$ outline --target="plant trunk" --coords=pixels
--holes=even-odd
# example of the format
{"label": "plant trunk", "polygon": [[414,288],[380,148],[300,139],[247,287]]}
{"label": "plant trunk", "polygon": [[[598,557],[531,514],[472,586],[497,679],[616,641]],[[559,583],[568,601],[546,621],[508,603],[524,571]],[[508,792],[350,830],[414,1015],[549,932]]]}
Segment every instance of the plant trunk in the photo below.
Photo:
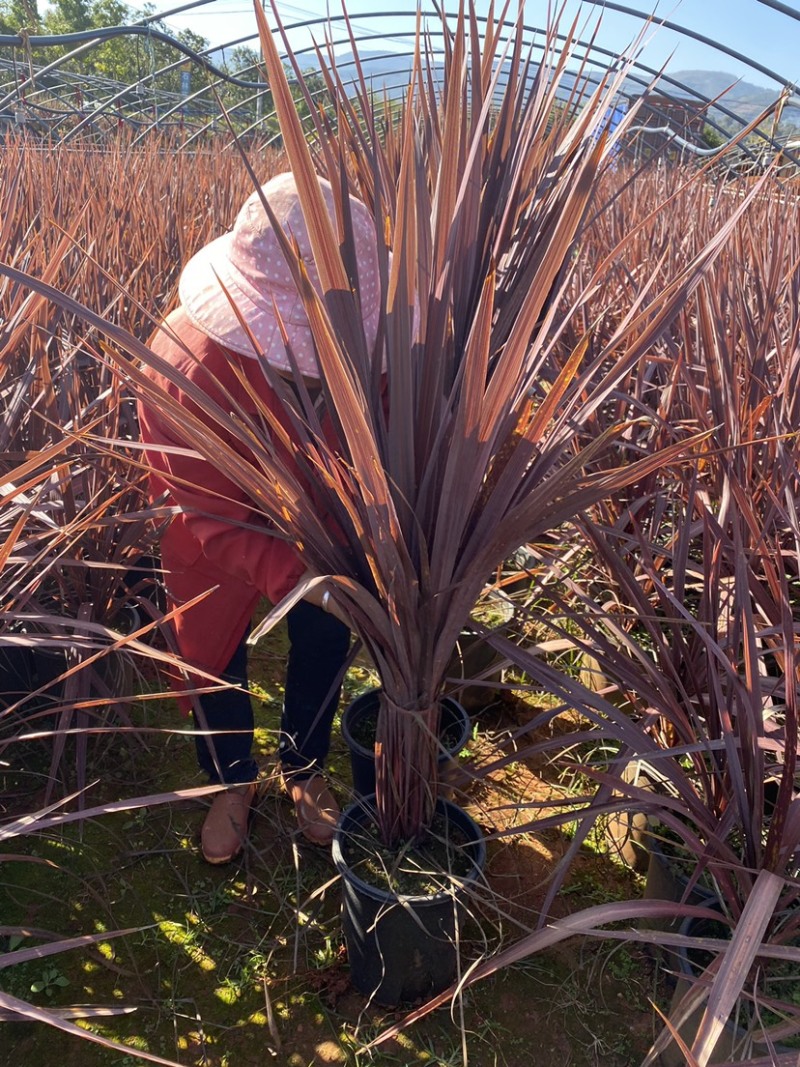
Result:
{"label": "plant trunk", "polygon": [[383,691],[381,695],[375,750],[377,819],[382,840],[388,846],[417,841],[432,821],[438,793],[439,705],[438,699],[421,707],[406,708],[399,706]]}
{"label": "plant trunk", "polygon": [[[380,690],[374,689],[361,694],[350,703],[343,714],[341,722],[341,732],[350,755],[353,788],[356,795],[364,797],[376,794],[375,747],[375,734],[380,706]],[[457,757],[469,740],[471,721],[461,703],[448,696],[440,698],[440,731],[437,762],[441,797],[448,781],[452,783],[458,766]]]}

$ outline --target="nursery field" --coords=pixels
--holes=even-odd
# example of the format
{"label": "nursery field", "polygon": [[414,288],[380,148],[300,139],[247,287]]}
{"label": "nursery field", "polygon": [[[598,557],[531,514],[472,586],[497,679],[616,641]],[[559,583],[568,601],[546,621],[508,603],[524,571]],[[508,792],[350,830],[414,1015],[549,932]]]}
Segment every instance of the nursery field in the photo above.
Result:
{"label": "nursery field", "polygon": [[[718,163],[633,162],[624,151],[626,123],[607,130],[625,62],[579,99],[556,95],[571,41],[549,26],[533,87],[523,57],[462,5],[438,81],[418,39],[413,92],[380,105],[362,80],[345,108],[335,69],[323,73],[331,100],[301,117],[271,31],[255,5],[283,148],[220,143],[180,154],[155,139],[57,147],[8,136],[0,161],[0,1064],[126,1065],[145,1061],[227,1067],[257,1063],[483,1067],[666,1067],[707,1067],[718,1045],[725,1066],[797,1067],[800,997],[791,979],[800,965],[800,777],[797,772],[800,657],[800,191],[791,175],[768,169],[753,181]],[[372,839],[390,914],[415,914],[393,877],[410,863],[447,888],[447,908],[463,892],[465,919],[446,940],[461,982],[405,1012],[382,1010],[354,992],[338,908],[351,869],[300,840],[274,769],[286,640],[281,614],[296,595],[345,615],[360,640],[345,682],[346,699],[379,684]],[[197,772],[191,727],[174,700],[176,677],[197,694],[227,684],[178,652],[181,617],[222,584],[203,572],[209,560],[246,596],[272,595],[265,561],[282,537],[309,568],[261,629],[250,667],[263,783],[242,861],[218,870],[202,863],[197,835],[211,794]],[[254,185],[290,169],[310,251],[255,204],[302,310],[296,354],[275,301],[265,313],[271,339],[220,354],[220,380],[182,351],[171,364],[147,343],[177,303],[181,265],[230,228]],[[436,807],[440,763],[439,700],[450,689],[475,708],[469,745],[443,778],[486,837],[487,863]],[[655,896],[606,844],[619,817],[643,832],[674,878]],[[193,568],[208,579],[196,598],[176,595],[181,566],[160,567],[159,544],[169,522],[199,531]],[[350,765],[337,731],[329,774],[343,803],[352,796]],[[150,450],[140,442],[137,401],[163,421],[164,437]],[[245,530],[264,536],[253,556],[224,548]],[[676,952],[685,954],[685,995],[671,1005]],[[354,204],[372,259],[360,275]],[[147,476],[158,467],[170,492],[150,498]],[[438,865],[424,846],[438,834],[448,861]],[[403,972],[402,951],[384,969]]]}
{"label": "nursery field", "polygon": [[[351,989],[340,927],[338,877],[327,852],[301,842],[287,800],[270,780],[280,706],[284,635],[277,632],[254,658],[259,752],[266,783],[252,828],[250,845],[241,861],[220,870],[205,865],[198,849],[203,800],[181,801],[94,819],[36,835],[19,858],[5,860],[0,877],[0,910],[4,924],[77,937],[85,933],[137,928],[126,936],[0,971],[0,989],[50,1009],[79,1004],[128,1010],[130,1014],[85,1019],[80,1025],[100,1035],[181,1063],[219,1067],[270,1061],[296,1067],[315,1064],[442,1065],[466,1062],[477,1067],[624,1066],[641,1060],[658,1028],[651,1002],[667,1005],[670,981],[640,946],[577,939],[525,961],[467,991],[451,1010],[441,1009],[380,1049],[363,1050],[368,1041],[401,1015],[371,1007]],[[490,841],[484,889],[468,904],[473,916],[463,931],[463,967],[535,926],[544,888],[566,838],[556,830]],[[470,785],[471,771],[508,748],[508,738],[531,716],[532,706],[506,690],[486,690],[486,710],[475,714],[473,735],[460,769],[461,800],[489,834],[520,819],[519,803],[558,796],[575,788],[557,769],[523,759]],[[166,702],[134,711],[141,736],[120,736],[93,767],[86,806],[200,785],[184,718]],[[0,1064],[132,1065],[134,1059],[32,1022],[4,1023]],[[603,851],[603,842],[582,849],[554,913],[558,915],[640,892],[640,879]],[[30,747],[23,766],[0,777],[5,818],[37,809],[42,800],[46,751]],[[336,732],[330,770],[339,798],[348,797],[348,756]],[[351,695],[370,682],[367,667],[350,670],[347,687]]]}

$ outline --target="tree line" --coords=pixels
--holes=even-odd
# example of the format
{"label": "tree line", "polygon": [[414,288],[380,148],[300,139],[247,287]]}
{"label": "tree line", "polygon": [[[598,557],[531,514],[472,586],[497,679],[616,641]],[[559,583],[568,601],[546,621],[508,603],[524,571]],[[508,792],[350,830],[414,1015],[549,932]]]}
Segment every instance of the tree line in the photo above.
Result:
{"label": "tree line", "polygon": [[[119,100],[121,110],[136,97],[138,101],[149,99],[155,92],[174,94],[178,101],[187,98],[187,106],[180,111],[187,120],[199,120],[224,108],[239,131],[258,123],[261,133],[277,132],[277,124],[270,117],[274,110],[269,89],[261,92],[215,78],[198,64],[159,38],[130,34],[99,42],[66,60],[59,69],[69,73],[104,79],[132,89],[130,95]],[[206,38],[188,29],[176,31],[154,16],[155,8],[151,3],[137,9],[120,0],[54,0],[42,14],[36,0],[0,0],[0,35],[16,35],[23,31],[31,36],[60,35],[119,26],[129,26],[147,20],[150,27],[176,39],[195,53],[204,53],[210,45]],[[250,82],[267,80],[260,66],[260,53],[244,44],[209,57],[217,69]],[[63,45],[38,50],[30,57],[35,66],[40,68],[73,52],[74,46]],[[312,71],[304,79],[312,93],[317,94],[323,87],[322,79]],[[307,114],[307,106],[298,87],[296,94],[298,112]],[[215,87],[194,100],[192,95],[213,83]]]}

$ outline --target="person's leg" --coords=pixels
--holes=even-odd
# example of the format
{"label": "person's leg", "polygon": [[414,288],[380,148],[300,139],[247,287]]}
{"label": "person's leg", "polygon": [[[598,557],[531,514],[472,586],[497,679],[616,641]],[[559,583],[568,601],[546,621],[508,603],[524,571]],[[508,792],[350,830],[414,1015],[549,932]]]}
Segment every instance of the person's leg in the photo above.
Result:
{"label": "person's leg", "polygon": [[247,661],[246,630],[225,670],[219,675],[223,680],[239,686],[242,690],[226,690],[205,694],[199,697],[200,709],[194,715],[196,731],[195,741],[199,765],[207,774],[211,783],[223,783],[234,785],[253,781],[257,775],[257,766],[252,756],[254,720],[250,697],[247,691]]}
{"label": "person's leg", "polygon": [[250,810],[256,794],[254,783],[259,770],[252,756],[253,714],[247,687],[247,666],[246,629],[227,667],[220,675],[224,680],[241,686],[243,691],[227,690],[201,695],[194,717],[197,732],[195,739],[198,761],[212,783],[224,783],[231,787],[214,797],[201,832],[201,845],[204,858],[214,865],[231,861],[240,852],[246,839]]}
{"label": "person's leg", "polygon": [[280,758],[283,772],[298,778],[322,771],[329,750],[331,727],[338,704],[350,639],[350,630],[334,616],[305,601],[300,601],[287,615],[290,648],[287,667],[284,704],[281,725]]}
{"label": "person's leg", "polygon": [[299,827],[304,836],[315,844],[326,845],[331,841],[340,810],[321,773],[329,750],[331,727],[339,699],[350,638],[349,629],[332,615],[302,600],[287,615],[290,646],[281,729],[280,754],[281,767],[288,791],[294,801]]}

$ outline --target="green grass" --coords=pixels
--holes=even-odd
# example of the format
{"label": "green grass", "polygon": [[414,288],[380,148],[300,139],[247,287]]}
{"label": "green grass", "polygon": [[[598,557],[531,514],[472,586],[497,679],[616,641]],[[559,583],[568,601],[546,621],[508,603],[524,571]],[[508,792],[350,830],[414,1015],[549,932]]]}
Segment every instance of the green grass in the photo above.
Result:
{"label": "green grass", "polygon": [[[4,922],[67,937],[136,928],[127,936],[0,971],[0,988],[46,1008],[81,1004],[134,1007],[132,1014],[90,1020],[79,1024],[130,1048],[130,1053],[109,1050],[35,1023],[0,1024],[0,1067],[56,1063],[61,1067],[125,1067],[138,1062],[134,1049],[205,1067],[241,1067],[249,1063],[374,1065],[378,1067],[462,1064],[465,1046],[471,1067],[552,1067],[552,1063],[629,1067],[633,1048],[649,1043],[621,1037],[631,1022],[613,1000],[593,1019],[575,1003],[592,1003],[601,989],[629,982],[622,956],[596,972],[596,984],[587,985],[571,951],[542,955],[467,992],[462,1026],[443,1009],[387,1046],[368,1051],[364,1046],[396,1016],[370,1008],[350,990],[339,925],[339,889],[329,854],[299,841],[289,803],[273,782],[258,802],[248,849],[241,863],[214,869],[201,860],[197,839],[205,808],[200,801],[184,801],[105,816],[11,841],[0,869],[0,913]],[[172,701],[144,701],[132,711],[139,726],[180,732],[118,737],[91,766],[86,805],[200,784],[187,723]],[[279,718],[285,637],[278,631],[252,657],[257,684],[257,753],[268,770],[272,764]],[[6,771],[0,787],[23,810],[35,810],[46,762],[44,751],[19,748],[17,766]],[[490,905],[479,904],[463,935],[468,959],[494,949],[518,931]],[[597,857],[612,873],[581,876],[568,900],[570,910],[626,891],[605,857]],[[342,799],[347,797],[349,774],[344,746],[335,730],[331,766]],[[346,679],[349,697],[375,682],[368,665],[359,664]],[[44,940],[31,935],[20,948]],[[603,1039],[588,1036],[593,1025]]]}

